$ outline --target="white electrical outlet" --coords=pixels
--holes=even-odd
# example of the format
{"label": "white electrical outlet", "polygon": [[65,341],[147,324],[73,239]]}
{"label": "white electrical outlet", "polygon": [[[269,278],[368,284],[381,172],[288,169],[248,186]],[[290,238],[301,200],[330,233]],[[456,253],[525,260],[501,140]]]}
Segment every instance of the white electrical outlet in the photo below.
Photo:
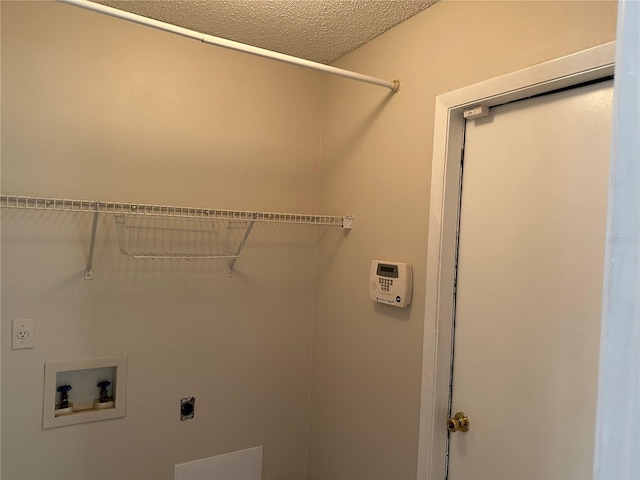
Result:
{"label": "white electrical outlet", "polygon": [[25,349],[34,347],[34,319],[14,319],[12,323],[13,330],[12,339],[12,349]]}

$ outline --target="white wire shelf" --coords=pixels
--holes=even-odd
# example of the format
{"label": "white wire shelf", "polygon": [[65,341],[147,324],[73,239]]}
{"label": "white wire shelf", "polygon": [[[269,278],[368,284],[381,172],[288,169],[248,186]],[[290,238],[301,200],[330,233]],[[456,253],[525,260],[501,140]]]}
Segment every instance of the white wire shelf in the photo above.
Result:
{"label": "white wire shelf", "polygon": [[168,217],[164,217],[116,214],[115,219],[117,237],[121,252],[134,259],[157,260],[228,260],[235,263],[255,221]]}
{"label": "white wire shelf", "polygon": [[92,266],[98,214],[114,214],[120,251],[133,259],[212,260],[227,260],[230,274],[255,222],[283,223],[337,226],[347,230],[351,229],[353,217],[229,210],[144,204],[68,199],[35,196],[13,195],[0,195],[0,208],[94,213],[85,277],[88,281],[94,278]]}
{"label": "white wire shelf", "polygon": [[351,223],[352,217],[348,216],[336,216],[250,211],[225,210],[204,208],[186,207],[100,201],[66,199],[31,196],[7,195],[0,195],[0,207],[9,208],[64,211],[114,214],[141,215],[171,217],[231,220],[248,220],[261,222],[286,223],[338,226],[348,229]]}

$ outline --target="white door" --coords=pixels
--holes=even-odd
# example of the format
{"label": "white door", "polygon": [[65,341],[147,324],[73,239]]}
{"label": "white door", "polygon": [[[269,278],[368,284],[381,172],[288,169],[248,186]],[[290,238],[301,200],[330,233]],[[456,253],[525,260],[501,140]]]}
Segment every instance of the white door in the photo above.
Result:
{"label": "white door", "polygon": [[470,419],[469,431],[450,433],[448,479],[592,479],[597,382],[612,96],[612,81],[607,81],[492,108],[490,117],[467,122],[462,186],[451,413],[464,412]]}

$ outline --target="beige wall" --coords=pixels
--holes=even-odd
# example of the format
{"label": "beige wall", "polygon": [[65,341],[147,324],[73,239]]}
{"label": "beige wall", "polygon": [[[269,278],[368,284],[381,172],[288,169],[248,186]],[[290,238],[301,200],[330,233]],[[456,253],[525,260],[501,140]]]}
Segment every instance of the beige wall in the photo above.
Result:
{"label": "beige wall", "polygon": [[[257,224],[231,279],[220,262],[139,262],[119,254],[112,217],[100,218],[95,256],[95,281],[82,279],[92,218],[84,214],[2,210],[2,479],[172,479],[174,464],[263,444],[265,478],[298,479],[305,477],[308,429],[308,403],[316,233],[316,227]],[[2,193],[282,212],[315,212],[317,207],[322,75],[313,72],[219,49],[55,2],[2,2]],[[129,355],[128,397],[126,418],[45,430],[41,430],[44,362],[118,355]],[[11,319],[35,318],[35,349],[11,351]],[[195,420],[179,421],[179,399],[196,396]]]}
{"label": "beige wall", "polygon": [[[414,478],[417,460],[423,330],[427,221],[435,96],[462,87],[615,39],[615,2],[483,2],[442,1],[336,62],[338,66],[388,79],[400,78],[402,85],[398,94],[392,96],[381,89],[330,78],[325,98],[320,209],[324,211],[345,210],[355,215],[354,228],[344,243],[336,234],[325,235],[319,243],[317,305],[314,335],[309,472],[309,480],[385,480]],[[375,258],[411,262],[414,267],[414,304],[406,311],[378,305],[368,301],[367,277],[370,261]],[[427,325],[425,335],[432,338],[435,325]]]}

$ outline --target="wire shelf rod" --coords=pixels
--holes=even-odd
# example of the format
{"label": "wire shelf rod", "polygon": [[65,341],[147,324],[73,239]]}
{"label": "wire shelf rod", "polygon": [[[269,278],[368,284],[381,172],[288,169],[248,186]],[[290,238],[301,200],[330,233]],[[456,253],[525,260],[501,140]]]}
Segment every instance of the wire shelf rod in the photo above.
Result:
{"label": "wire shelf rod", "polygon": [[216,255],[210,254],[186,254],[170,253],[166,254],[156,253],[135,253],[137,254],[126,253],[126,255],[134,259],[155,260],[218,260],[222,259],[233,260],[239,258],[239,255],[228,255],[222,254]]}

